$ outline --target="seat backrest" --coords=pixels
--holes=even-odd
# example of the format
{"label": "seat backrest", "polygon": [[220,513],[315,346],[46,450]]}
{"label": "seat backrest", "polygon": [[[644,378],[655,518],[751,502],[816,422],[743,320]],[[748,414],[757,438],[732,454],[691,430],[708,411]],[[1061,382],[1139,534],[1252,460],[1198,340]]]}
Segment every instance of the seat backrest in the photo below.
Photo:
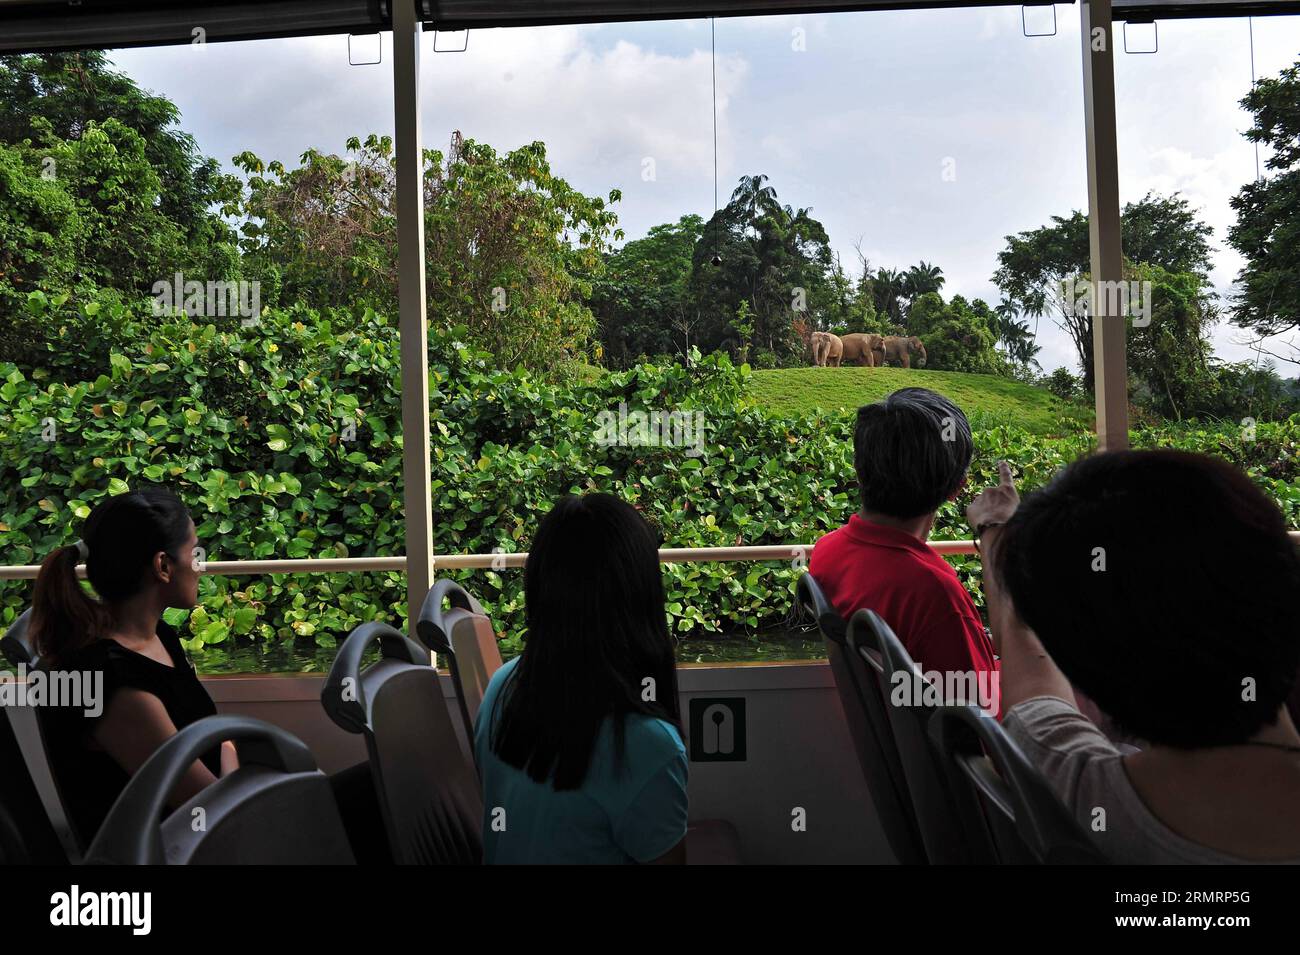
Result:
{"label": "seat backrest", "polygon": [[25,663],[29,668],[37,663],[38,655],[31,640],[29,628],[32,609],[28,608],[16,618],[0,639],[0,652],[13,668]]}
{"label": "seat backrest", "polygon": [[982,807],[984,817],[989,820],[1000,859],[1005,863],[1072,864],[1105,864],[1105,858],[1054,793],[1047,782],[993,716],[970,704],[939,707],[932,715],[928,733],[946,767],[954,788],[965,786]]}
{"label": "seat backrest", "polygon": [[[6,810],[7,820],[12,829],[4,840],[5,858],[22,859],[32,863],[57,865],[80,859],[80,849],[70,827],[45,757],[36,715],[31,708],[6,705],[0,707],[0,807]],[[35,764],[38,771],[44,770],[44,797],[29,764]],[[55,810],[62,833],[52,817],[45,798]]]}
{"label": "seat backrest", "polygon": [[0,801],[0,866],[27,865],[33,864],[33,859],[14,816],[7,807],[8,803]]}
{"label": "seat backrest", "polygon": [[[87,852],[87,864],[353,864],[354,859],[327,776],[319,771],[307,747],[293,735],[262,720],[236,715],[220,715],[203,718],[185,727],[159,747],[137,771],[117,799]],[[228,739],[235,742],[241,767],[213,783],[160,822],[170,792],[199,756]]]}
{"label": "seat backrest", "polygon": [[[7,785],[0,785],[6,796],[15,799],[13,811],[34,859],[55,863],[80,862],[84,845],[72,823],[52,768],[39,715],[39,708],[26,706],[3,706],[0,734],[0,774],[13,774]],[[14,621],[0,640],[0,648],[9,664],[16,669],[25,667],[29,675],[41,664],[30,634],[31,609],[27,608]]]}
{"label": "seat backrest", "polygon": [[[80,863],[84,842],[74,828],[52,768],[38,708],[23,706],[7,707],[2,734],[0,773],[21,765],[23,771],[14,768],[13,797],[19,800],[17,814],[24,835],[29,834],[34,857],[54,863]],[[40,660],[30,632],[31,608],[26,608],[14,621],[0,640],[0,650],[10,665],[17,669],[24,666],[28,675],[40,668]],[[39,819],[31,812],[32,806],[27,797],[33,794],[39,810]],[[52,832],[56,847],[50,846],[47,838]]]}
{"label": "seat backrest", "polygon": [[874,672],[868,672],[863,661],[848,645],[848,626],[826,598],[820,586],[810,573],[805,573],[797,581],[797,602],[804,615],[816,622],[825,642],[828,660],[860,766],[883,830],[898,861],[903,864],[924,864],[926,860],[896,749]]}
{"label": "seat backrest", "polygon": [[466,737],[473,752],[474,722],[491,677],[503,665],[493,625],[477,600],[459,585],[447,578],[435,581],[424,601],[417,622],[417,635],[422,643],[431,650],[446,657],[458,702]]}
{"label": "seat backrest", "polygon": [[[927,856],[932,864],[987,864],[997,860],[991,840],[969,825],[966,817],[974,805],[965,790],[954,790],[927,734],[927,724],[935,706],[942,702],[893,630],[872,610],[860,610],[853,616],[850,626],[855,635],[870,632],[880,653],[879,686]],[[866,649],[859,636],[859,654]]]}
{"label": "seat backrest", "polygon": [[[357,627],[342,644],[321,693],[325,710],[340,728],[365,736],[370,764],[394,859],[399,864],[478,864],[481,860],[482,804],[477,775],[462,750],[429,652],[388,625],[375,622]],[[362,672],[359,665],[367,645],[379,640],[383,657]]]}

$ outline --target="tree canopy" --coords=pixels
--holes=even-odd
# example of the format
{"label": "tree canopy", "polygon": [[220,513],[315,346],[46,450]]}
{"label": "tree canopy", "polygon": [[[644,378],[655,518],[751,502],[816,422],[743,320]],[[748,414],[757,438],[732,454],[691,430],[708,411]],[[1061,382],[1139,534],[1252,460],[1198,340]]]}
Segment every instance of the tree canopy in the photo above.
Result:
{"label": "tree canopy", "polygon": [[[583,358],[595,321],[585,301],[604,266],[603,255],[611,238],[621,237],[611,205],[621,197],[616,189],[606,198],[585,196],[551,171],[543,142],[535,142],[504,154],[456,134],[450,154],[426,150],[424,174],[426,278],[429,316],[441,327],[465,326],[476,345],[486,349],[501,366],[561,370]],[[391,138],[371,135],[364,142],[354,137],[347,144],[351,159],[309,149],[293,170],[245,151],[235,160],[248,174],[248,193],[226,211],[244,218],[242,248],[249,271],[277,288],[275,300],[323,308],[340,304],[396,313],[397,283],[395,162]]]}
{"label": "tree canopy", "polygon": [[[1086,385],[1091,389],[1093,377],[1092,342],[1092,315],[1085,309],[1076,308],[1076,299],[1064,291],[1067,285],[1091,272],[1088,215],[1076,209],[1068,216],[1052,216],[1049,225],[1005,237],[1006,246],[998,255],[999,266],[992,279],[1014,310],[1035,316],[1051,314],[1073,341]],[[1121,242],[1127,261],[1153,265],[1168,272],[1193,274],[1199,281],[1204,305],[1208,310],[1211,295],[1208,284],[1211,227],[1199,220],[1184,196],[1160,196],[1149,192],[1141,201],[1126,204],[1121,213]]]}
{"label": "tree canopy", "polygon": [[[1272,150],[1266,164],[1272,174],[1244,186],[1230,202],[1238,218],[1228,235],[1229,243],[1245,257],[1233,302],[1232,323],[1265,337],[1300,329],[1300,61],[1276,77],[1260,79],[1240,104],[1253,114],[1254,122],[1245,135],[1254,142],[1268,146]],[[1300,344],[1291,343],[1292,355],[1277,356],[1300,365]]]}

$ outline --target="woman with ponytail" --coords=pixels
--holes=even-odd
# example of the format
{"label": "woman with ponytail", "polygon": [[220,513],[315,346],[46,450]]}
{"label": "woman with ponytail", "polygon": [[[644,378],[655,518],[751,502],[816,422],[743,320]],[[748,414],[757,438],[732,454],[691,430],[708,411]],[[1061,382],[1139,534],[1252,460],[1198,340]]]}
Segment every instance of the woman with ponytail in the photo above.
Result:
{"label": "woman with ponytail", "polygon": [[[85,522],[82,540],[54,551],[43,562],[35,587],[30,628],[44,669],[102,675],[102,692],[96,706],[86,709],[54,707],[42,714],[55,775],[83,843],[89,843],[129,778],[161,744],[185,726],[217,711],[188,660],[176,632],[161,617],[166,608],[190,609],[197,603],[197,539],[194,525],[182,501],[164,489],[150,488],[110,497],[97,505]],[[228,741],[197,760],[170,796],[171,806],[179,806],[237,765],[233,744]],[[84,561],[93,597],[77,578],[76,567]]]}

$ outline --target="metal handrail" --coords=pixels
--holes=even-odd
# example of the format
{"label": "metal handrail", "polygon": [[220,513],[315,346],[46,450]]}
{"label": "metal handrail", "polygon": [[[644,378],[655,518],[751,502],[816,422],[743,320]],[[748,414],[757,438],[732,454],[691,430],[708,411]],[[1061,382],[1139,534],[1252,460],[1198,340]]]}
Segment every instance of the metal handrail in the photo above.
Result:
{"label": "metal handrail", "polygon": [[[264,560],[206,561],[199,566],[200,574],[223,575],[346,573],[405,571],[406,556],[352,558]],[[802,561],[805,565],[812,551],[812,544],[774,545],[659,549],[661,563],[771,561]],[[449,555],[435,555],[434,568],[453,569],[490,569],[497,570],[523,567],[528,556],[527,552]],[[974,541],[970,540],[928,541],[929,546],[941,556],[973,555],[977,553]],[[39,573],[39,565],[0,566],[0,580],[34,579]],[[1290,531],[1290,536],[1300,547],[1300,531]],[[84,565],[79,565],[78,571],[84,574]]]}
{"label": "metal handrail", "polygon": [[[406,556],[353,558],[204,561],[199,568],[199,573],[213,575],[303,574],[405,571]],[[812,544],[775,545],[660,549],[660,562],[667,563],[801,560],[806,562],[812,551]],[[435,555],[435,567],[447,569],[503,569],[524,567],[528,553]],[[934,541],[929,543],[940,555],[976,554],[973,541]],[[39,565],[0,566],[0,580],[34,579],[39,571]]]}

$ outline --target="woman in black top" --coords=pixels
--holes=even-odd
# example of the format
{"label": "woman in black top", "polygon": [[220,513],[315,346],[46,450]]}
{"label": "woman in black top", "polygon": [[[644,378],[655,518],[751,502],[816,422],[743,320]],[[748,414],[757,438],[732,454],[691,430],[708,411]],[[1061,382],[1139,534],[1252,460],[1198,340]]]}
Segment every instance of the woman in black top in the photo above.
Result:
{"label": "woman in black top", "polygon": [[[44,561],[36,582],[31,627],[44,670],[102,674],[102,692],[84,708],[46,707],[40,715],[60,792],[83,845],[88,845],[131,776],[165,742],[181,728],[218,712],[186,656],[176,633],[161,617],[166,608],[192,609],[198,601],[198,551],[195,527],[182,502],[167,490],[151,488],[107,498],[94,509],[84,525],[84,540],[55,551]],[[331,775],[330,781],[354,854],[360,864],[391,863],[391,853],[367,762]],[[196,760],[171,794],[168,803],[174,809],[238,766],[234,744],[226,741]],[[76,578],[76,565],[82,561],[98,599],[91,596]]]}
{"label": "woman in black top", "polygon": [[[36,582],[31,625],[43,669],[88,674],[87,694],[102,676],[102,691],[90,707],[50,707],[41,714],[56,778],[82,842],[89,842],[130,777],[162,743],[188,724],[217,712],[187,659],[175,631],[160,618],[165,608],[192,608],[197,603],[197,539],[194,525],[182,502],[163,489],[145,489],[111,497],[100,503],[86,521],[83,541],[57,550],[44,561]],[[176,807],[237,766],[234,745],[227,741],[197,760],[171,793],[169,804]],[[98,600],[89,594],[76,578],[76,566],[82,559]]]}

